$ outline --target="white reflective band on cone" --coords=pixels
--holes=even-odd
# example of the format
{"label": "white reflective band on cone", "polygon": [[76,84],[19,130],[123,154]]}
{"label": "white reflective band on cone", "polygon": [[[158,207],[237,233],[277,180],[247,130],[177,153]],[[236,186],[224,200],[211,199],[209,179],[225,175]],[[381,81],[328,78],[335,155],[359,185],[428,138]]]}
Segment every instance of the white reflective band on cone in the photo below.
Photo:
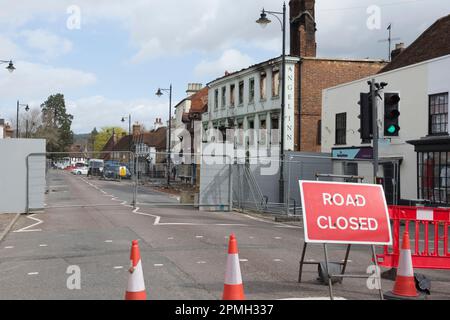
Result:
{"label": "white reflective band on cone", "polygon": [[238,254],[228,254],[227,261],[225,280],[225,284],[228,285],[233,285],[242,284],[242,280],[240,267],[239,262],[239,258]]}
{"label": "white reflective band on cone", "polygon": [[400,253],[399,267],[397,275],[408,277],[412,277],[414,276],[413,272],[413,268],[411,254],[411,250],[408,250],[402,249]]}
{"label": "white reflective band on cone", "polygon": [[138,292],[145,291],[145,285],[143,275],[143,271],[141,261],[140,259],[139,261],[135,268],[134,272],[130,274],[128,281],[128,287],[127,291],[130,292]]}

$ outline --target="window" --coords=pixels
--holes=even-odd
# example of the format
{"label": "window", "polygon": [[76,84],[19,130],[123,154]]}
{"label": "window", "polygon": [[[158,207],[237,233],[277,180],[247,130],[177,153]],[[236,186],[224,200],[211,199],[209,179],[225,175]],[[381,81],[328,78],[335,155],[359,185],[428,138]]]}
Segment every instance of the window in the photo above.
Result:
{"label": "window", "polygon": [[254,102],[255,92],[255,79],[253,78],[252,77],[249,81],[249,102],[250,104]]}
{"label": "window", "polygon": [[260,77],[260,98],[261,100],[265,100],[266,98],[266,90],[267,80],[267,76],[265,72],[261,72]]}
{"label": "window", "polygon": [[279,119],[280,117],[279,113],[272,113],[271,116],[270,138],[270,143],[274,145],[276,145],[280,143],[281,141],[280,136],[281,138],[281,134],[279,129],[280,127]]}
{"label": "window", "polygon": [[432,135],[448,134],[448,93],[442,93],[444,94],[429,95],[429,134]]}
{"label": "window", "polygon": [[265,145],[266,143],[267,128],[266,123],[266,119],[261,119],[260,122],[259,139],[259,141],[261,145]]}
{"label": "window", "polygon": [[219,91],[218,89],[217,89],[216,88],[214,95],[214,109],[217,110],[218,108]]}
{"label": "window", "polygon": [[247,145],[254,145],[254,133],[255,135],[254,128],[254,119],[250,119],[252,120],[248,120],[248,138]]}
{"label": "window", "polygon": [[[357,176],[358,174],[358,164],[356,163],[343,162],[343,171],[344,175],[349,176]],[[358,179],[347,178],[346,177],[345,182],[350,183],[358,183]]]}
{"label": "window", "polygon": [[450,204],[450,152],[418,152],[418,184],[419,198],[429,200],[434,203],[441,204]]}
{"label": "window", "polygon": [[280,89],[280,73],[278,68],[272,70],[272,97],[279,97]]}
{"label": "window", "polygon": [[244,143],[244,134],[243,119],[239,119],[237,120],[238,126],[237,144],[238,145],[243,145]]}
{"label": "window", "polygon": [[222,87],[222,98],[221,105],[222,109],[224,109],[226,104],[226,87]]}
{"label": "window", "polygon": [[336,130],[335,134],[336,140],[335,144],[338,145],[345,145],[346,143],[346,113],[339,113],[341,114],[336,114]]}
{"label": "window", "polygon": [[230,87],[230,106],[234,107],[235,103],[235,84],[231,84]]}
{"label": "window", "polygon": [[242,105],[244,102],[244,81],[240,81],[239,84],[239,105]]}

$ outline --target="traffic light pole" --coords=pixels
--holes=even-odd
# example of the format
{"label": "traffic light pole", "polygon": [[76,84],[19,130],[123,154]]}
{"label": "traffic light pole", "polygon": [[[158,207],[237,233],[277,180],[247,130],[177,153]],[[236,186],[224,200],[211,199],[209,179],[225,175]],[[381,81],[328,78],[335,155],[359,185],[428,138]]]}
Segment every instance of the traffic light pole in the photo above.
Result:
{"label": "traffic light pole", "polygon": [[372,79],[371,84],[371,92],[373,119],[373,166],[374,184],[378,183],[377,182],[379,163],[379,138],[378,115],[378,102],[376,89],[375,84],[375,79]]}

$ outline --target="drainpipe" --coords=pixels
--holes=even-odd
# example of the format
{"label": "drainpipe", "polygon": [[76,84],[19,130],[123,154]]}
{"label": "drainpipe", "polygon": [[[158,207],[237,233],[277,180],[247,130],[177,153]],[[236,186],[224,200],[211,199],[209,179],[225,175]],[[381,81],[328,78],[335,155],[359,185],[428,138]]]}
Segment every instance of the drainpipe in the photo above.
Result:
{"label": "drainpipe", "polygon": [[300,60],[298,63],[298,151],[301,151],[301,146],[302,138],[301,140],[302,126],[301,122],[302,104],[302,59],[300,56]]}

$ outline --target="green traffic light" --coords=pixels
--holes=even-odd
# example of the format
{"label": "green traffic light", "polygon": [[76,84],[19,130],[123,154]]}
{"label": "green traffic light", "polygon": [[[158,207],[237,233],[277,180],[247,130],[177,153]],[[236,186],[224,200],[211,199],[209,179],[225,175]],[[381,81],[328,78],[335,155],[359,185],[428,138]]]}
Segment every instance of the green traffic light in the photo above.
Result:
{"label": "green traffic light", "polygon": [[392,125],[388,127],[387,132],[391,134],[392,134],[396,133],[397,129],[398,128],[394,125]]}

